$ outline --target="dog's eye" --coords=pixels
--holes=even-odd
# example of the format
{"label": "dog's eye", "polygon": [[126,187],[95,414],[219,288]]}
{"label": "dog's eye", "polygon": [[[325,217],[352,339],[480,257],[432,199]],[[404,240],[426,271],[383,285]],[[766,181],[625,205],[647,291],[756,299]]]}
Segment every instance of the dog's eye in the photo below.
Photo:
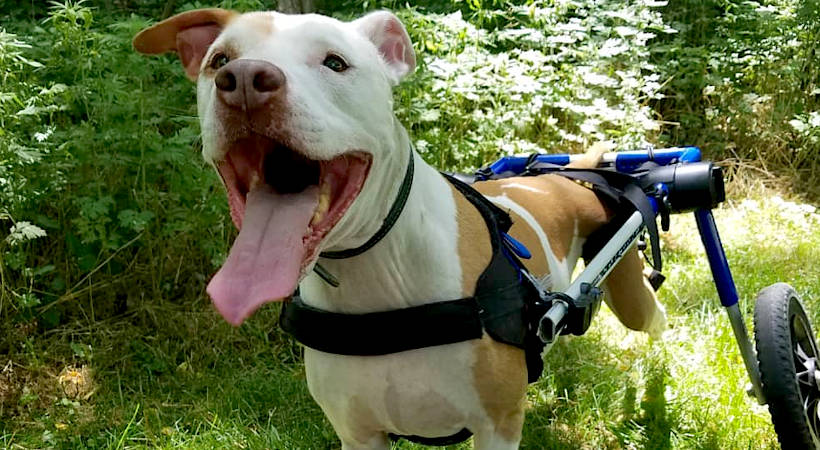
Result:
{"label": "dog's eye", "polygon": [[213,56],[211,60],[210,67],[215,70],[219,69],[227,64],[230,60],[226,54],[222,53],[218,53]]}
{"label": "dog's eye", "polygon": [[341,57],[337,55],[333,54],[328,54],[324,60],[323,60],[322,64],[335,72],[342,72],[348,69],[349,66],[345,60]]}

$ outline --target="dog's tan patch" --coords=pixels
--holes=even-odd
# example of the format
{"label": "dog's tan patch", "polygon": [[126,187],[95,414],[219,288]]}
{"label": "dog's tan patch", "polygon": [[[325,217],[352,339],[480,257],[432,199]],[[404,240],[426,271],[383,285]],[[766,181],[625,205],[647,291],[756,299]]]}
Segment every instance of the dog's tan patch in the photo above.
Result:
{"label": "dog's tan patch", "polygon": [[274,28],[274,15],[268,12],[255,12],[242,15],[241,20],[258,33],[265,35],[272,33]]}
{"label": "dog's tan patch", "polygon": [[[554,175],[543,175],[531,177],[517,177],[476,183],[475,188],[485,195],[493,197],[504,195],[529,212],[541,227],[548,239],[550,249],[557,260],[562,261],[567,257],[576,231],[576,218],[578,228],[577,232],[579,236],[584,237],[605,223],[611,216],[592,191],[570,180]],[[517,220],[512,235],[520,240],[532,251],[542,247],[538,240],[521,232],[520,239],[517,233],[522,230],[524,220]]]}
{"label": "dog's tan patch", "polygon": [[[523,350],[506,344],[499,343],[486,335],[475,342],[474,350],[476,357],[473,373],[474,381],[482,406],[495,426],[498,433],[510,441],[519,439],[524,417],[523,405],[527,384],[527,374]],[[488,231],[484,219],[471,203],[460,193],[453,188],[452,192],[455,198],[459,233],[458,248],[462,269],[463,296],[473,296],[478,278],[484,270],[489,262],[492,252]]]}
{"label": "dog's tan patch", "polygon": [[509,212],[513,221],[513,225],[510,230],[509,234],[525,245],[532,255],[531,258],[523,261],[529,271],[537,276],[541,277],[549,273],[548,259],[544,248],[540,245],[538,237],[534,229],[522,218],[514,212]]}
{"label": "dog's tan patch", "polygon": [[492,253],[488,230],[484,219],[478,211],[461,193],[451,186],[451,191],[454,197],[456,205],[456,218],[458,226],[458,242],[457,247],[462,270],[462,292],[464,297],[468,297],[474,294],[477,280],[489,263]]}
{"label": "dog's tan patch", "polygon": [[157,54],[172,51],[177,51],[177,33],[188,28],[208,24],[216,24],[223,28],[240,15],[234,11],[217,8],[208,8],[184,12],[162,21],[138,33],[133,40],[133,45],[137,51],[147,54]]}
{"label": "dog's tan patch", "polygon": [[[486,195],[491,196],[502,193],[525,209],[536,219],[548,238],[551,249],[558,260],[565,258],[574,236],[585,238],[610,220],[613,214],[597,197],[593,191],[573,181],[554,175],[545,175],[534,177],[521,177],[480,183],[476,183],[476,188]],[[654,291],[642,274],[643,264],[636,249],[632,247],[605,280],[606,302],[624,325],[634,330],[646,331],[659,312]],[[534,253],[540,246],[537,239],[521,230],[525,228],[515,224],[511,234],[522,242]],[[532,273],[542,276],[539,267],[526,261]],[[509,184],[524,186],[530,189],[508,188]],[[531,261],[536,262],[536,254]]]}
{"label": "dog's tan patch", "polygon": [[495,431],[509,441],[514,442],[520,439],[524,416],[524,402],[527,385],[527,372],[524,351],[518,348],[495,341],[485,334],[480,340],[475,341],[475,347],[476,360],[473,369],[474,383],[478,392],[482,406],[495,426]]}
{"label": "dog's tan patch", "polygon": [[[549,249],[543,247],[536,232],[527,221],[512,212],[514,223],[509,233],[526,245],[533,255],[526,263],[531,273],[542,276],[549,272],[545,251],[551,251],[558,261],[566,260],[575,238],[585,238],[610,220],[613,214],[589,188],[555,174],[531,177],[518,177],[475,183],[474,188],[484,195],[490,197],[504,196],[526,210],[535,220],[547,237]],[[486,335],[474,344],[476,358],[473,370],[474,381],[482,406],[502,437],[511,441],[519,440],[524,416],[524,401],[527,385],[527,372],[524,351],[515,347],[500,343]],[[606,281],[611,304],[616,313],[630,328],[645,327],[655,311],[654,292],[646,290],[646,282],[640,269],[641,261],[633,248]],[[459,233],[458,250],[462,266],[462,279],[464,296],[473,295],[476,282],[492,255],[485,223],[479,214],[461,194],[453,190],[456,201]],[[592,148],[588,157],[572,165],[576,167],[595,167],[606,148]]]}

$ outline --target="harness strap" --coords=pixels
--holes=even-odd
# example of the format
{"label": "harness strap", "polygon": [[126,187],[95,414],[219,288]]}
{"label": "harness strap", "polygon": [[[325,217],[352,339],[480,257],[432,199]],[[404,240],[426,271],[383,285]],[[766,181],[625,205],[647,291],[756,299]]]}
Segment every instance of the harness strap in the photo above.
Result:
{"label": "harness strap", "polygon": [[518,259],[504,246],[503,235],[511,226],[512,222],[508,214],[493,204],[468,185],[444,175],[477,209],[487,224],[493,252],[490,262],[477,281],[474,296],[457,300],[441,301],[397,310],[360,314],[349,314],[326,311],[305,304],[298,295],[284,303],[280,318],[280,326],[307,347],[334,354],[366,356],[384,355],[419,348],[441,345],[481,338],[484,332],[497,341],[525,349],[529,380],[533,382],[538,379],[544,367],[540,355],[543,345],[536,336],[527,315],[538,297],[536,287],[531,284],[530,277],[522,277],[520,271],[525,270]]}
{"label": "harness strap", "polygon": [[415,436],[397,435],[392,433],[388,434],[389,438],[395,441],[399,439],[405,439],[412,442],[428,446],[446,446],[461,443],[469,438],[474,434],[469,430],[465,428],[450,436],[429,438],[430,437]]}
{"label": "harness strap", "polygon": [[662,260],[661,256],[658,230],[654,211],[648,200],[648,198],[641,188],[634,184],[627,184],[624,189],[624,194],[623,198],[630,202],[635,209],[640,212],[643,222],[647,229],[651,244],[653,268],[660,273],[662,269]]}
{"label": "harness strap", "polygon": [[[452,175],[445,173],[441,174],[469,201],[478,209],[487,224],[492,236],[496,228],[502,233],[506,233],[512,225],[512,220],[509,214],[491,202],[473,188],[473,187]],[[497,250],[497,240],[491,239],[493,247],[493,252]]]}
{"label": "harness strap", "polygon": [[612,205],[619,207],[625,202],[640,213],[648,233],[652,249],[652,267],[659,273],[662,269],[662,260],[661,256],[659,234],[656,221],[656,214],[647,196],[638,184],[638,178],[632,175],[603,169],[576,169],[553,165],[543,165],[537,162],[526,169],[531,174],[553,174],[590,184],[594,192],[600,195]]}
{"label": "harness strap", "polygon": [[280,318],[280,327],[305,346],[324,352],[345,355],[368,356],[382,355],[431,346],[448,344],[482,337],[482,328],[478,303],[474,297],[426,304],[418,306],[387,311],[361,314],[346,314],[326,311],[304,304],[299,296],[294,296],[291,301],[284,303]]}

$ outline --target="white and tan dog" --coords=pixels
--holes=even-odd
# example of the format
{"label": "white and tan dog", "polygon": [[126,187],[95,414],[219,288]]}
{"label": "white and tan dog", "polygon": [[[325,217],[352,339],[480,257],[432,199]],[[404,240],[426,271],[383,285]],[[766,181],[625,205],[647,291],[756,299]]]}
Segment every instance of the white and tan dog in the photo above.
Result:
{"label": "white and tan dog", "polygon": [[[189,78],[196,81],[204,158],[217,169],[227,189],[232,219],[240,231],[226,262],[207,288],[214,304],[227,321],[237,326],[264,303],[286,299],[300,285],[304,303],[333,312],[358,313],[381,311],[470,296],[492,253],[487,228],[477,209],[416,154],[413,185],[405,209],[388,235],[369,251],[349,259],[320,261],[342,284],[334,289],[311,272],[322,251],[354,248],[364,243],[379,229],[397,195],[412,150],[407,133],[393,114],[391,88],[416,67],[413,49],[402,23],[389,12],[377,12],[348,23],[317,15],[285,15],[273,12],[240,14],[218,8],[185,12],[144,30],[133,39],[136,50],[149,54],[176,51]],[[481,339],[372,357],[341,356],[305,348],[305,363],[309,390],[335,428],[344,449],[388,449],[388,433],[434,437],[451,435],[465,428],[473,432],[477,449],[512,449],[518,447],[523,422],[527,375],[523,351],[485,336]],[[568,180],[550,175],[477,183],[474,187],[512,215],[515,223],[510,232],[534,253],[527,267],[540,278],[549,273],[555,290],[567,286],[585,237],[610,219],[611,214],[592,192]],[[664,312],[644,278],[638,254],[633,248],[610,275],[606,284],[608,304],[627,327],[657,333],[665,326]],[[595,166],[601,149],[595,149],[581,167]]]}

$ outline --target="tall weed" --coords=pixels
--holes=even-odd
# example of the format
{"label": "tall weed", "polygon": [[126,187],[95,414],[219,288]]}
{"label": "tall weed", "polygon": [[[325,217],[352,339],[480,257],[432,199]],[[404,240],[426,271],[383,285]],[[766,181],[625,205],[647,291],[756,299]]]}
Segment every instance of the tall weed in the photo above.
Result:
{"label": "tall weed", "polygon": [[[0,313],[49,328],[71,317],[82,317],[86,307],[103,316],[121,310],[122,306],[145,297],[162,297],[194,276],[201,277],[220,261],[227,230],[221,226],[224,206],[217,185],[192,148],[198,137],[192,85],[163,59],[148,60],[132,52],[131,37],[148,22],[134,18],[105,25],[96,24],[93,10],[80,1],[53,5],[46,21],[30,30],[33,47],[5,32],[0,37],[5,92],[1,104],[5,137],[0,145],[0,181],[10,188],[2,190],[2,226],[11,231],[1,244],[6,247],[2,264],[4,309]],[[171,255],[185,255],[185,263],[164,259]],[[31,241],[45,230],[48,238]],[[96,294],[96,309],[89,304]]]}
{"label": "tall weed", "polygon": [[[3,90],[0,94],[0,221],[10,231],[0,243],[0,318],[7,310],[38,305],[39,300],[33,289],[31,280],[40,271],[26,265],[27,256],[36,247],[35,239],[44,237],[52,221],[42,220],[34,206],[50,195],[61,190],[65,183],[65,178],[59,170],[53,170],[54,176],[49,178],[38,176],[53,164],[58,147],[53,136],[55,129],[49,120],[63,108],[62,95],[67,87],[59,83],[41,81],[34,71],[43,68],[43,64],[29,55],[31,45],[0,28],[0,74]],[[11,288],[18,282],[20,289]]]}
{"label": "tall weed", "polygon": [[792,179],[790,187],[816,198],[820,195],[819,145],[817,140],[820,109],[820,72],[817,68],[817,46],[820,39],[819,5],[813,0],[741,1],[719,0],[699,1],[686,0],[671,3],[663,9],[664,20],[679,32],[663,38],[653,47],[654,59],[667,81],[662,97],[652,104],[665,121],[673,125],[665,129],[662,139],[670,143],[702,145],[711,158],[750,161],[762,170]]}

